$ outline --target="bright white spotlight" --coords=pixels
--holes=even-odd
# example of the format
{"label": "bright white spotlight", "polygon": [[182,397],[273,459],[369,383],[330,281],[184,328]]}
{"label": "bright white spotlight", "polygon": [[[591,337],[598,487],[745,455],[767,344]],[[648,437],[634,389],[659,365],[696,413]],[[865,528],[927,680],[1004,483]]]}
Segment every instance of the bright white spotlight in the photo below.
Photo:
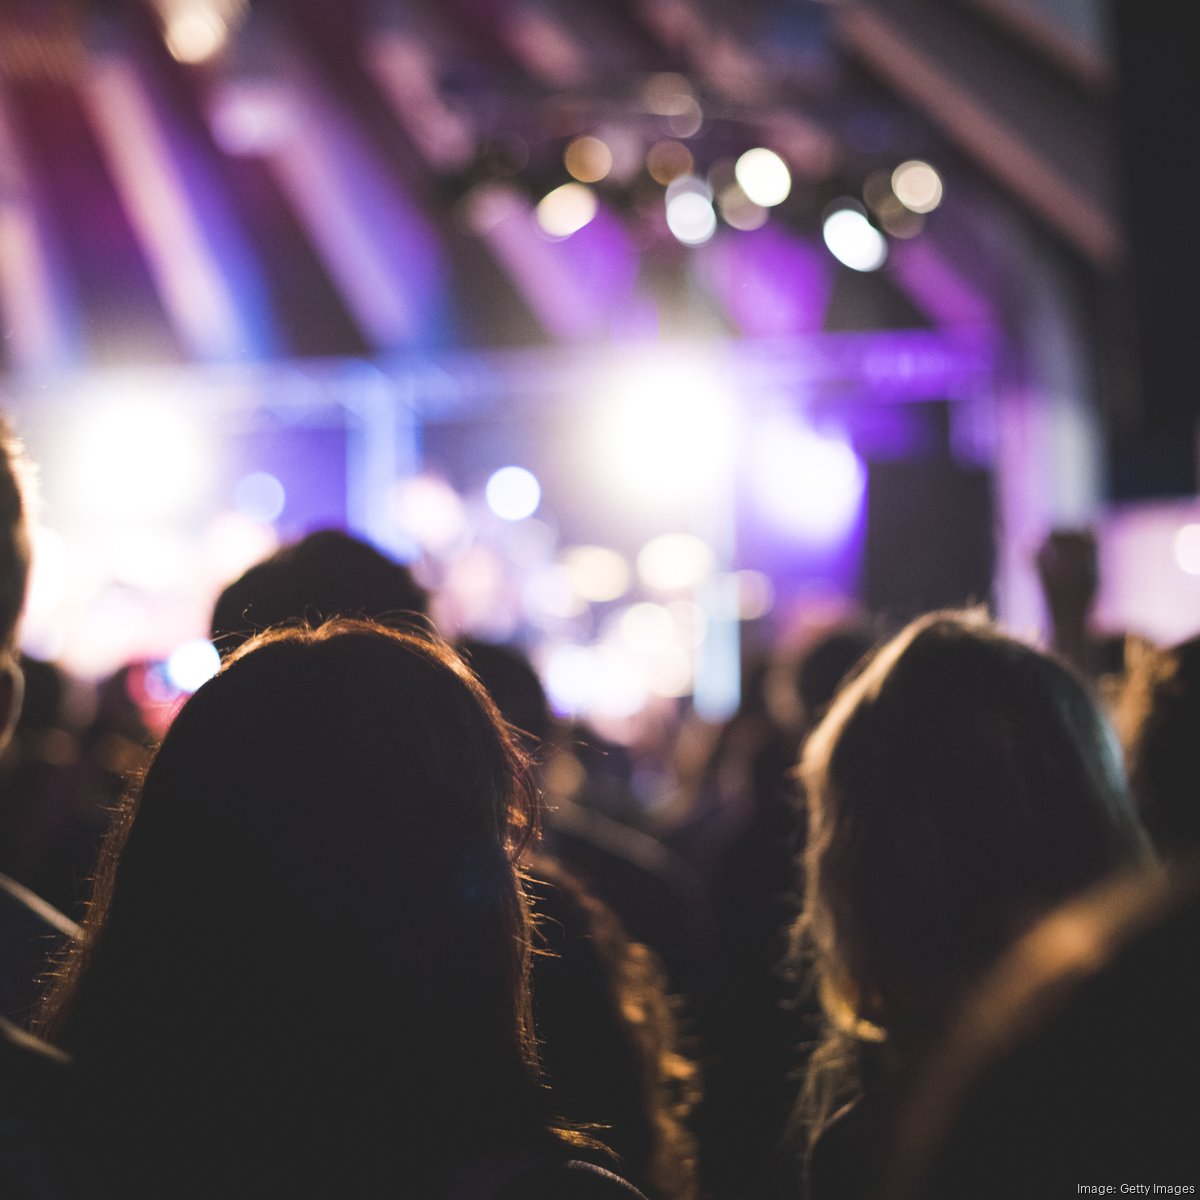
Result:
{"label": "bright white spotlight", "polygon": [[577,645],[560,645],[550,650],[545,657],[543,675],[548,697],[555,712],[561,716],[576,716],[585,711],[598,690],[600,671],[594,650]]}
{"label": "bright white spotlight", "polygon": [[645,585],[655,591],[685,590],[696,586],[716,569],[716,556],[711,547],[700,538],[690,534],[676,533],[658,536],[644,545],[637,558],[638,573]]}
{"label": "bright white spotlight", "polygon": [[141,518],[171,516],[202,501],[210,481],[211,463],[205,441],[191,413],[167,399],[88,400],[81,401],[80,414],[72,426],[64,477],[69,483],[74,504],[91,515],[110,517],[136,515]]}
{"label": "bright white spotlight", "polygon": [[597,213],[597,201],[594,193],[582,183],[572,182],[563,185],[553,190],[540,201],[536,210],[537,221],[544,233],[553,238],[561,239],[569,237],[591,222]]}
{"label": "bright white spotlight", "polygon": [[818,432],[790,416],[780,415],[764,422],[755,430],[753,442],[755,470],[749,482],[756,505],[765,519],[800,542],[821,546],[837,543],[852,531],[860,512],[865,486],[865,468],[846,438]]}
{"label": "bright white spotlight", "polygon": [[747,151],[738,158],[735,168],[735,176],[743,192],[754,203],[763,207],[773,207],[783,202],[791,192],[791,175],[786,163],[779,155],[769,149],[759,147]]}
{"label": "bright white spotlight", "polygon": [[530,516],[537,510],[541,497],[540,484],[534,475],[526,469],[516,466],[507,466],[494,472],[486,484],[485,495],[489,507],[496,516],[508,521],[520,521]]}
{"label": "bright white spotlight", "polygon": [[625,364],[610,381],[593,447],[597,461],[623,496],[639,501],[649,500],[663,504],[696,499],[714,487],[730,468],[735,434],[732,402],[713,367],[695,359],[674,361],[659,359]]}
{"label": "bright white spotlight", "polygon": [[912,212],[922,214],[930,213],[940,205],[943,195],[943,185],[938,172],[927,163],[919,160],[910,160],[899,165],[892,174],[891,187],[896,197]]}
{"label": "bright white spotlight", "polygon": [[710,197],[698,191],[682,190],[673,194],[668,194],[666,201],[666,219],[668,227],[677,240],[687,245],[700,245],[711,239],[717,229],[717,221]]}
{"label": "bright white spotlight", "polygon": [[870,222],[857,204],[852,201],[843,201],[843,207],[839,207],[825,218],[823,229],[824,240],[831,253],[844,265],[860,272],[874,271],[885,263],[888,251],[886,239]]}
{"label": "bright white spotlight", "polygon": [[449,555],[462,546],[468,537],[466,514],[460,497],[446,481],[435,475],[417,475],[401,481],[395,489],[395,517],[401,529],[415,539],[422,548],[437,556]]}
{"label": "bright white spotlight", "polygon": [[1200,524],[1190,523],[1182,526],[1177,532],[1174,539],[1174,554],[1177,564],[1182,571],[1190,575],[1200,575]]}
{"label": "bright white spotlight", "polygon": [[282,484],[275,476],[265,472],[255,472],[242,478],[235,487],[234,502],[236,510],[248,519],[266,524],[273,523],[281,514],[286,504],[286,494]]}
{"label": "bright white spotlight", "polygon": [[663,606],[648,602],[640,602],[624,610],[619,619],[617,625],[621,639],[630,650],[643,656],[652,656],[665,651],[671,647],[674,630],[671,614]]}
{"label": "bright white spotlight", "polygon": [[166,665],[166,673],[169,680],[179,691],[190,693],[195,691],[205,682],[216,674],[220,667],[220,656],[214,645],[205,639],[196,639],[179,646],[170,656]]}
{"label": "bright white spotlight", "polygon": [[229,35],[229,29],[223,17],[208,3],[199,2],[187,5],[176,5],[175,10],[168,18],[163,38],[171,55],[179,62],[190,64],[200,63],[212,57],[225,45]]}

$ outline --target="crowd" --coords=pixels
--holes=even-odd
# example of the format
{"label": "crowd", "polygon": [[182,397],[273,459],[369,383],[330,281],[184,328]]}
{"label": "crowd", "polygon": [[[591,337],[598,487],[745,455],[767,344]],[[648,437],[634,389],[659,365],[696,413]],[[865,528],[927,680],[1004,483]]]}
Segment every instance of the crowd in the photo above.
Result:
{"label": "crowd", "polygon": [[82,718],[63,673],[19,656],[17,634],[30,565],[27,482],[19,445],[0,429],[0,804],[0,1195],[21,1200],[163,1197],[419,1197],[430,1200],[907,1200],[1063,1196],[1134,1183],[1181,1195],[1200,1187],[1200,1103],[1191,1077],[1200,1031],[1200,640],[1169,648],[1088,639],[1088,540],[1059,534],[1039,559],[1059,653],[1007,636],[980,610],[927,613],[897,631],[853,621],[823,629],[797,655],[747,667],[742,709],[715,734],[686,716],[653,743],[656,772],[675,781],[670,805],[640,806],[631,752],[552,714],[537,675],[518,648],[442,640],[410,571],[348,534],[325,530],[285,547],[226,587],[211,617],[222,666],[152,739],[117,679]]}

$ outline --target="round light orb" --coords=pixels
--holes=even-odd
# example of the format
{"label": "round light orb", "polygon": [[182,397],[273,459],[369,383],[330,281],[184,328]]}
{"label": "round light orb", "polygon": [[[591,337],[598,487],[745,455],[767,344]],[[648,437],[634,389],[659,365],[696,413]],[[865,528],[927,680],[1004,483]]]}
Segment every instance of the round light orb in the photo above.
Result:
{"label": "round light orb", "polygon": [[1183,572],[1190,575],[1200,576],[1200,524],[1190,523],[1182,526],[1175,534],[1173,547],[1176,563]]}
{"label": "round light orb", "polygon": [[773,207],[783,202],[791,192],[791,174],[784,160],[775,152],[763,147],[759,147],[747,151],[738,158],[735,168],[736,179],[746,196],[753,202],[763,207]]}
{"label": "round light orb", "polygon": [[607,177],[613,167],[613,155],[607,144],[598,137],[587,135],[573,139],[568,145],[564,153],[564,165],[573,178],[582,183],[595,183]]}
{"label": "round light orb", "polygon": [[716,569],[716,556],[711,547],[697,536],[683,533],[661,535],[646,543],[637,556],[637,573],[648,588],[658,591],[685,590],[696,586]]}
{"label": "round light orb", "polygon": [[677,240],[686,245],[700,245],[710,240],[716,231],[717,219],[710,198],[697,191],[683,190],[668,196],[666,203],[666,218],[668,227]]}
{"label": "round light orb", "polygon": [[576,593],[585,600],[602,603],[616,599],[628,590],[631,580],[630,568],[624,557],[616,551],[603,546],[577,546],[568,550],[564,556],[564,564]]}
{"label": "round light orb", "polygon": [[552,238],[567,238],[586,226],[594,219],[597,211],[597,201],[593,192],[582,183],[572,182],[560,186],[549,193],[537,204],[536,217],[541,230]]}
{"label": "round light orb", "polygon": [[171,17],[164,32],[164,40],[170,54],[179,62],[187,64],[196,64],[207,60],[217,53],[226,43],[229,33],[227,23],[207,4],[197,4],[177,10]]}
{"label": "round light orb", "polygon": [[506,521],[520,521],[532,515],[538,508],[541,498],[541,489],[537,478],[526,469],[516,466],[506,466],[493,473],[486,484],[485,497],[489,507],[495,515]]}
{"label": "round light orb", "polygon": [[286,505],[286,492],[280,481],[274,476],[266,472],[254,472],[242,478],[235,487],[234,506],[239,513],[251,520],[269,524],[278,519]]}
{"label": "round light orb", "polygon": [[909,160],[899,165],[892,174],[891,185],[896,197],[912,212],[922,214],[930,213],[939,206],[943,197],[943,185],[939,173],[929,164],[919,160]]}
{"label": "round light orb", "polygon": [[206,639],[196,639],[183,643],[169,657],[166,664],[166,674],[171,684],[181,692],[192,693],[220,670],[220,656],[214,645]]}
{"label": "round light orb", "polygon": [[888,251],[886,239],[870,222],[860,208],[851,201],[847,201],[844,207],[840,207],[829,213],[823,224],[823,236],[828,249],[843,265],[861,272],[875,271],[886,262]]}

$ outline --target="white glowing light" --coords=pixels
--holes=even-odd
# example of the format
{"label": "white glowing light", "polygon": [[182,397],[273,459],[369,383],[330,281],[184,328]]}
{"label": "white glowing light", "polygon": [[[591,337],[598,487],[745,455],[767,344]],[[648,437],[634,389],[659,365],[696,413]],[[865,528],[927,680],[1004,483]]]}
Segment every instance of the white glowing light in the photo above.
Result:
{"label": "white glowing light", "polygon": [[735,573],[737,592],[738,616],[741,621],[752,621],[765,616],[774,605],[774,587],[769,577],[764,573],[753,570],[742,570]]}
{"label": "white glowing light", "polygon": [[434,475],[420,475],[402,481],[397,487],[395,515],[400,528],[414,538],[422,548],[435,555],[447,555],[462,545],[468,533],[465,511],[460,497],[448,483]]}
{"label": "white glowing light", "polygon": [[686,695],[692,690],[693,672],[691,657],[684,651],[677,648],[671,648],[656,656],[650,663],[648,669],[648,688],[653,695],[666,698],[678,698]]}
{"label": "white glowing light", "polygon": [[753,497],[764,518],[799,541],[815,545],[829,545],[839,541],[851,532],[859,515],[865,488],[865,468],[845,437],[819,432],[785,414],[763,421],[754,432],[753,451],[756,468],[749,482]]}
{"label": "white glowing light", "polygon": [[563,716],[574,716],[586,711],[598,688],[600,671],[594,651],[580,646],[566,645],[556,647],[548,652],[544,664],[543,675],[548,697],[555,712]]}
{"label": "white glowing light", "polygon": [[763,207],[773,207],[783,202],[790,193],[792,180],[789,169],[783,159],[773,151],[760,147],[747,151],[738,158],[735,168],[735,175],[738,183],[745,194],[752,202]]}
{"label": "white glowing light", "polygon": [[699,647],[706,637],[708,621],[704,609],[693,601],[680,598],[669,602],[665,607],[672,622],[672,632],[673,642],[676,647],[689,650]]}
{"label": "white glowing light", "polygon": [[1200,524],[1190,523],[1182,526],[1177,532],[1174,539],[1174,552],[1176,563],[1188,575],[1200,575]]}
{"label": "white glowing light", "polygon": [[891,185],[896,197],[912,212],[922,214],[930,213],[940,205],[943,195],[943,185],[938,172],[929,164],[919,160],[910,160],[899,165],[892,174]]}
{"label": "white glowing light", "polygon": [[601,603],[616,599],[625,593],[629,587],[631,576],[629,565],[621,554],[609,548],[597,546],[580,546],[569,549],[564,556],[564,563],[575,592],[585,600]]}
{"label": "white glowing light", "polygon": [[221,666],[219,653],[213,644],[205,639],[197,639],[180,645],[170,656],[166,665],[167,678],[181,692],[193,692],[217,673]]}
{"label": "white glowing light", "polygon": [[886,239],[870,222],[860,208],[851,201],[846,201],[847,207],[840,207],[826,217],[823,227],[824,240],[831,253],[844,265],[858,271],[867,272],[876,270],[886,261],[888,251]]}
{"label": "white glowing light", "polygon": [[81,402],[79,415],[72,425],[64,477],[69,480],[73,502],[91,515],[111,517],[136,515],[140,518],[170,516],[201,502],[210,482],[211,462],[202,432],[189,412],[165,399]]}
{"label": "white glowing light", "polygon": [[644,545],[637,558],[637,571],[644,584],[653,590],[662,591],[682,590],[694,587],[711,574],[716,566],[716,556],[711,547],[696,535],[675,533],[660,535]]}
{"label": "white glowing light", "polygon": [[573,584],[572,574],[568,568],[558,564],[549,564],[532,572],[523,584],[522,593],[523,602],[532,621],[547,617],[556,620],[567,620],[581,615],[587,608],[586,600],[578,592]]}
{"label": "white glowing light", "polygon": [[203,535],[203,548],[208,572],[216,583],[223,584],[238,577],[251,566],[270,555],[279,545],[278,537],[272,526],[254,521],[239,513],[227,512],[219,515],[210,522]]}
{"label": "white glowing light", "polygon": [[271,524],[281,515],[286,503],[286,494],[282,484],[275,476],[265,472],[255,472],[242,478],[235,487],[234,502],[237,511],[252,521]]}
{"label": "white glowing light", "polygon": [[618,720],[634,716],[645,707],[650,695],[644,662],[620,646],[609,644],[596,647],[594,654],[597,668],[595,689],[587,710],[597,716]]}
{"label": "white glowing light", "polygon": [[168,530],[132,526],[113,530],[106,540],[106,555],[112,579],[118,583],[149,592],[167,592],[185,587],[193,561],[192,549],[186,539]]}
{"label": "white glowing light", "polygon": [[594,220],[597,210],[597,201],[594,193],[582,183],[574,182],[562,185],[549,193],[537,205],[536,214],[538,223],[544,233],[553,238],[568,238]]}
{"label": "white glowing light", "polygon": [[663,606],[648,602],[642,602],[631,606],[622,613],[618,622],[619,633],[624,644],[635,653],[647,656],[653,656],[670,648],[674,631],[671,616]]}
{"label": "white glowing light", "polygon": [[507,466],[493,473],[486,484],[485,495],[489,507],[496,516],[508,521],[520,521],[532,515],[538,508],[541,498],[541,489],[537,478],[526,469],[516,466]]}
{"label": "white glowing light", "polygon": [[163,38],[171,55],[179,62],[190,64],[200,63],[212,57],[225,45],[229,35],[229,29],[224,19],[208,4],[200,2],[184,6],[179,6],[168,19]]}
{"label": "white glowing light", "polygon": [[666,200],[666,219],[668,227],[677,240],[687,245],[700,245],[711,239],[717,229],[717,219],[706,187],[703,191],[688,188],[672,192],[669,188]]}
{"label": "white glowing light", "polygon": [[694,500],[713,487],[730,467],[735,433],[732,402],[714,369],[695,359],[672,361],[658,358],[623,365],[606,386],[607,399],[591,451],[616,490],[628,499],[666,504]]}

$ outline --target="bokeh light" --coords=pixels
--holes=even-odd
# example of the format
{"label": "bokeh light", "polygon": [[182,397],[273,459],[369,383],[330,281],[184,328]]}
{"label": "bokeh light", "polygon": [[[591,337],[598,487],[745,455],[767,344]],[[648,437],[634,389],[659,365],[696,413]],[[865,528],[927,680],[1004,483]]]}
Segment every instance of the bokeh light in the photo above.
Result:
{"label": "bokeh light", "polygon": [[561,239],[573,235],[592,221],[597,213],[597,201],[594,193],[586,186],[577,182],[572,182],[560,186],[549,193],[537,204],[536,215],[539,226],[548,236]]}
{"label": "bokeh light", "polygon": [[677,240],[687,245],[699,245],[710,240],[717,228],[717,219],[712,205],[711,194],[706,183],[695,176],[684,176],[672,182],[668,189],[666,199],[666,218],[668,227]]}
{"label": "bokeh light", "polygon": [[228,40],[229,30],[226,21],[209,3],[198,0],[193,3],[173,5],[164,29],[164,41],[171,56],[181,63],[194,64],[205,61],[221,50]]}
{"label": "bokeh light", "polygon": [[826,216],[823,225],[823,236],[828,249],[843,265],[862,272],[874,271],[886,262],[888,250],[886,239],[870,222],[855,201],[845,200]]}
{"label": "bokeh light", "polygon": [[183,644],[172,652],[166,663],[166,674],[171,684],[181,692],[190,693],[196,691],[200,686],[217,673],[221,665],[219,652],[211,642],[205,639],[194,639]]}
{"label": "bokeh light", "polygon": [[237,483],[234,493],[234,504],[237,511],[250,520],[271,524],[281,516],[286,503],[286,492],[281,482],[274,476],[266,472],[254,472],[244,477]]}
{"label": "bokeh light", "polygon": [[737,183],[732,183],[718,194],[718,207],[721,217],[732,227],[744,231],[748,231],[760,228],[767,222],[769,214],[767,209],[751,200]]}
{"label": "bokeh light", "polygon": [[696,102],[694,93],[690,83],[685,76],[671,72],[662,72],[650,76],[643,89],[643,101],[647,110],[657,115],[668,117],[685,115]]}
{"label": "bokeh light", "polygon": [[661,605],[649,602],[640,602],[627,608],[620,614],[617,625],[621,639],[628,648],[636,653],[647,656],[652,656],[671,648],[674,628],[670,613]]}
{"label": "bokeh light", "polygon": [[943,197],[943,185],[939,173],[929,164],[919,160],[909,160],[899,165],[892,174],[891,184],[894,194],[908,209],[917,214],[928,214],[939,206]]}
{"label": "bokeh light", "polygon": [[645,586],[654,591],[673,591],[693,588],[709,576],[716,569],[716,556],[712,548],[698,536],[684,533],[671,533],[658,536],[645,544],[637,555],[637,572]]}
{"label": "bokeh light", "polygon": [[652,179],[664,186],[668,186],[676,180],[690,174],[694,167],[694,158],[690,150],[680,142],[672,140],[663,140],[653,144],[646,153],[646,169]]}
{"label": "bokeh light", "polygon": [[541,498],[541,488],[537,479],[530,471],[518,466],[506,466],[493,473],[486,484],[485,495],[489,507],[496,516],[508,521],[520,521],[532,515],[538,508]]}
{"label": "bokeh light", "polygon": [[617,599],[628,590],[631,580],[631,571],[626,559],[616,551],[606,547],[596,546],[579,546],[570,548],[564,555],[564,564],[575,592],[588,601],[601,603]]}
{"label": "bokeh light", "polygon": [[735,576],[737,591],[738,616],[741,621],[752,621],[762,618],[770,612],[774,604],[774,586],[770,578],[765,573],[755,570],[746,569],[736,572]]}
{"label": "bokeh light", "polygon": [[573,178],[582,183],[595,183],[607,177],[613,167],[613,155],[608,145],[600,138],[590,135],[574,138],[567,146],[564,153],[564,165]]}
{"label": "bokeh light", "polygon": [[424,474],[400,482],[396,489],[395,514],[399,527],[416,541],[423,550],[438,556],[449,554],[461,547],[469,533],[465,511],[460,497],[446,481],[436,476]]}
{"label": "bokeh light", "polygon": [[1200,576],[1200,524],[1190,522],[1180,527],[1175,535],[1173,545],[1175,561],[1182,571],[1187,574]]}
{"label": "bokeh light", "polygon": [[747,151],[738,158],[735,169],[737,182],[750,200],[763,207],[773,207],[783,202],[791,192],[791,174],[786,164],[778,154],[764,147],[758,147]]}
{"label": "bokeh light", "polygon": [[625,500],[640,504],[650,501],[665,506],[694,501],[707,493],[731,470],[735,431],[732,402],[713,366],[695,357],[655,358],[624,363],[604,385],[598,416],[598,427],[589,432],[588,457],[598,464],[611,488]]}
{"label": "bokeh light", "polygon": [[859,517],[866,484],[865,467],[845,437],[817,431],[791,415],[781,414],[759,423],[753,434],[752,450],[755,469],[749,481],[752,497],[762,517],[778,529],[801,542],[816,546],[837,543],[851,532]]}

